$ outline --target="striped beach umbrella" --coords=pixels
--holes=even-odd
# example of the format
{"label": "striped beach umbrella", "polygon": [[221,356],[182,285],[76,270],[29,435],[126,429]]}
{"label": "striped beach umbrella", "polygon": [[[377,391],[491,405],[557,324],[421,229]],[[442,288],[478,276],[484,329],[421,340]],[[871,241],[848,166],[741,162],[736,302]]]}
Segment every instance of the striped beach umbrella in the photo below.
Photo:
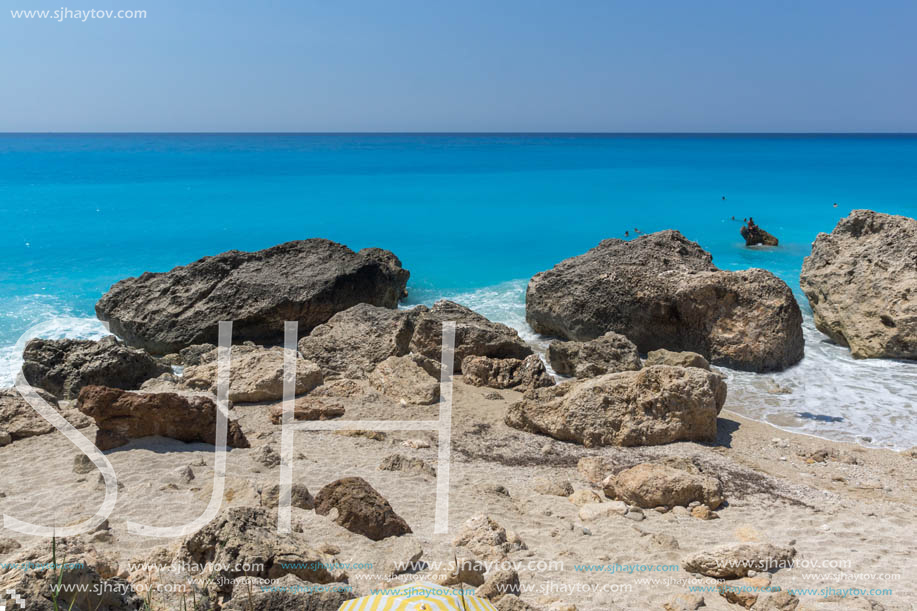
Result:
{"label": "striped beach umbrella", "polygon": [[348,601],[341,605],[338,611],[498,611],[488,600],[463,593],[461,589],[448,586],[440,586],[428,583],[414,583],[387,589],[383,593],[375,594]]}

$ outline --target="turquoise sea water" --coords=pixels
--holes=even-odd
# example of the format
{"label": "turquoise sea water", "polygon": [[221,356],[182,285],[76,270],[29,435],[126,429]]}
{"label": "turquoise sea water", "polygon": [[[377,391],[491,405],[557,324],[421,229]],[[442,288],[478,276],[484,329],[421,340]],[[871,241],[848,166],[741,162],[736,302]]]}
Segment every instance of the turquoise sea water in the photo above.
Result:
{"label": "turquoise sea water", "polygon": [[[47,336],[92,336],[103,332],[93,320],[93,303],[115,280],[147,271],[159,271],[229,249],[255,250],[288,240],[321,235],[354,247],[379,246],[393,250],[411,272],[410,303],[428,303],[442,296],[454,297],[540,342],[524,324],[524,286],[529,276],[608,238],[675,227],[713,253],[715,263],[723,269],[766,267],[789,283],[807,311],[797,283],[801,263],[818,231],[830,231],[838,219],[857,207],[917,217],[917,136],[309,135],[0,135],[0,385],[9,384],[9,365],[15,366],[21,334],[38,322]],[[778,375],[731,374],[729,408],[794,430],[893,447],[917,445],[917,364],[851,360],[843,349],[826,343],[807,320],[807,356],[802,365]],[[746,249],[738,233],[741,219],[749,215],[782,241],[777,249]],[[775,384],[793,390],[789,395],[768,392]]]}

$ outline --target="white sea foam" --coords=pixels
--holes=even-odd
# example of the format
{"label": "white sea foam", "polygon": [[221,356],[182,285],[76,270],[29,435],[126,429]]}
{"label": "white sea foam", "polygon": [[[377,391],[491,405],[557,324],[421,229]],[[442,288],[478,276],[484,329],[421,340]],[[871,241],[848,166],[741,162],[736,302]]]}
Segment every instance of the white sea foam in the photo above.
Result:
{"label": "white sea foam", "polygon": [[105,327],[99,320],[92,318],[82,318],[66,316],[54,316],[32,326],[23,334],[15,344],[0,347],[0,388],[12,386],[22,365],[22,353],[26,343],[32,338],[59,339],[100,339],[110,334]]}
{"label": "white sea foam", "polygon": [[[726,409],[789,431],[873,446],[900,449],[917,446],[917,363],[877,359],[857,360],[851,357],[848,349],[834,344],[815,329],[811,314],[804,314],[805,357],[800,364],[781,373],[759,374],[721,369],[728,377],[729,390]],[[543,353],[551,339],[535,333],[525,321],[525,298],[526,280],[515,280],[471,291],[437,293],[435,298],[447,298],[467,306],[487,317],[517,330],[523,338]],[[19,371],[24,343],[31,337],[97,339],[109,334],[97,319],[63,316],[53,316],[36,326],[14,345],[0,347],[0,388],[13,383],[12,371]],[[434,300],[431,293],[420,298],[428,304]]]}
{"label": "white sea foam", "polygon": [[[759,374],[721,369],[727,376],[729,391],[725,408],[755,420],[763,421],[788,431],[809,434],[835,440],[854,442],[870,446],[903,449],[917,445],[917,363],[877,359],[857,360],[852,358],[847,348],[834,344],[816,329],[810,312],[804,315],[805,357],[800,364],[781,373]],[[525,321],[525,298],[526,280],[516,280],[476,290],[441,295],[477,311],[492,320],[503,323],[517,330],[524,339],[543,352],[551,340],[535,333]]]}

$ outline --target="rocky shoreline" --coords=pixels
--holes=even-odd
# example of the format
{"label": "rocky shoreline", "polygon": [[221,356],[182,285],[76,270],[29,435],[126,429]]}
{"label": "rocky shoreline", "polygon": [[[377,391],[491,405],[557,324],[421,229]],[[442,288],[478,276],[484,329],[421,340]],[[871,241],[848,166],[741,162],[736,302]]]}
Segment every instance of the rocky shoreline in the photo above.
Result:
{"label": "rocky shoreline", "polygon": [[[231,251],[164,272],[121,281],[101,298],[95,310],[116,336],[97,341],[31,340],[24,350],[23,378],[63,417],[107,452],[123,487],[117,510],[96,532],[60,540],[60,554],[86,565],[65,573],[66,580],[93,584],[107,594],[64,599],[75,610],[142,609],[144,584],[157,583],[158,609],[178,609],[192,599],[202,609],[295,608],[335,611],[343,601],[408,577],[475,588],[503,611],[593,609],[906,609],[916,595],[907,558],[917,552],[917,543],[899,533],[913,529],[916,453],[872,450],[784,433],[722,410],[729,389],[717,367],[756,372],[782,371],[804,358],[801,311],[788,285],[765,270],[719,271],[709,254],[674,230],[626,241],[611,239],[530,279],[525,316],[535,331],[555,338],[542,359],[514,330],[451,301],[396,310],[410,275],[393,253],[379,249],[352,250],[324,239],[292,242],[254,253]],[[914,322],[917,220],[856,210],[829,235],[819,234],[800,278],[821,330],[858,357],[917,358],[917,326]],[[46,523],[73,524],[94,513],[105,490],[94,467],[12,388],[0,392],[0,511]],[[317,431],[296,433],[292,536],[276,534],[284,363],[283,322],[298,321],[295,420],[433,420],[439,417],[442,324],[455,322],[451,527],[447,538],[432,532],[438,439],[434,432]],[[167,525],[191,520],[204,510],[213,487],[217,368],[216,327],[220,320],[234,320],[227,479],[219,515],[201,530],[175,540],[153,540],[127,532],[126,521]],[[803,592],[842,586],[825,571],[809,580],[787,566],[796,558],[855,561],[849,572],[899,574],[889,593],[835,597]],[[0,587],[29,593],[30,609],[50,609],[51,570],[0,569]],[[0,563],[40,563],[49,553],[48,541],[7,531],[0,538]],[[644,581],[659,576],[582,566],[673,565],[668,583]],[[224,567],[208,572],[156,570],[148,567],[204,565]],[[278,584],[274,590],[238,587],[240,577]],[[464,562],[457,572],[438,570],[451,559]],[[307,584],[339,587],[305,593]],[[713,583],[711,590],[691,590],[688,584]]]}

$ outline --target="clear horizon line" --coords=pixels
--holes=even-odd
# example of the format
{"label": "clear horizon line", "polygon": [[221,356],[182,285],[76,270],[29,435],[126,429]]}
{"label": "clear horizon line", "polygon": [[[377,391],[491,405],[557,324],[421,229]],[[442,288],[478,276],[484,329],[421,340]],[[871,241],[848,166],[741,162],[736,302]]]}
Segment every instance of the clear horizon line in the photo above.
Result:
{"label": "clear horizon line", "polygon": [[917,136],[917,132],[899,131],[717,131],[0,131],[0,136],[13,135],[363,135],[367,136],[376,135],[382,136],[389,135],[464,135],[497,136],[501,135],[588,136]]}

